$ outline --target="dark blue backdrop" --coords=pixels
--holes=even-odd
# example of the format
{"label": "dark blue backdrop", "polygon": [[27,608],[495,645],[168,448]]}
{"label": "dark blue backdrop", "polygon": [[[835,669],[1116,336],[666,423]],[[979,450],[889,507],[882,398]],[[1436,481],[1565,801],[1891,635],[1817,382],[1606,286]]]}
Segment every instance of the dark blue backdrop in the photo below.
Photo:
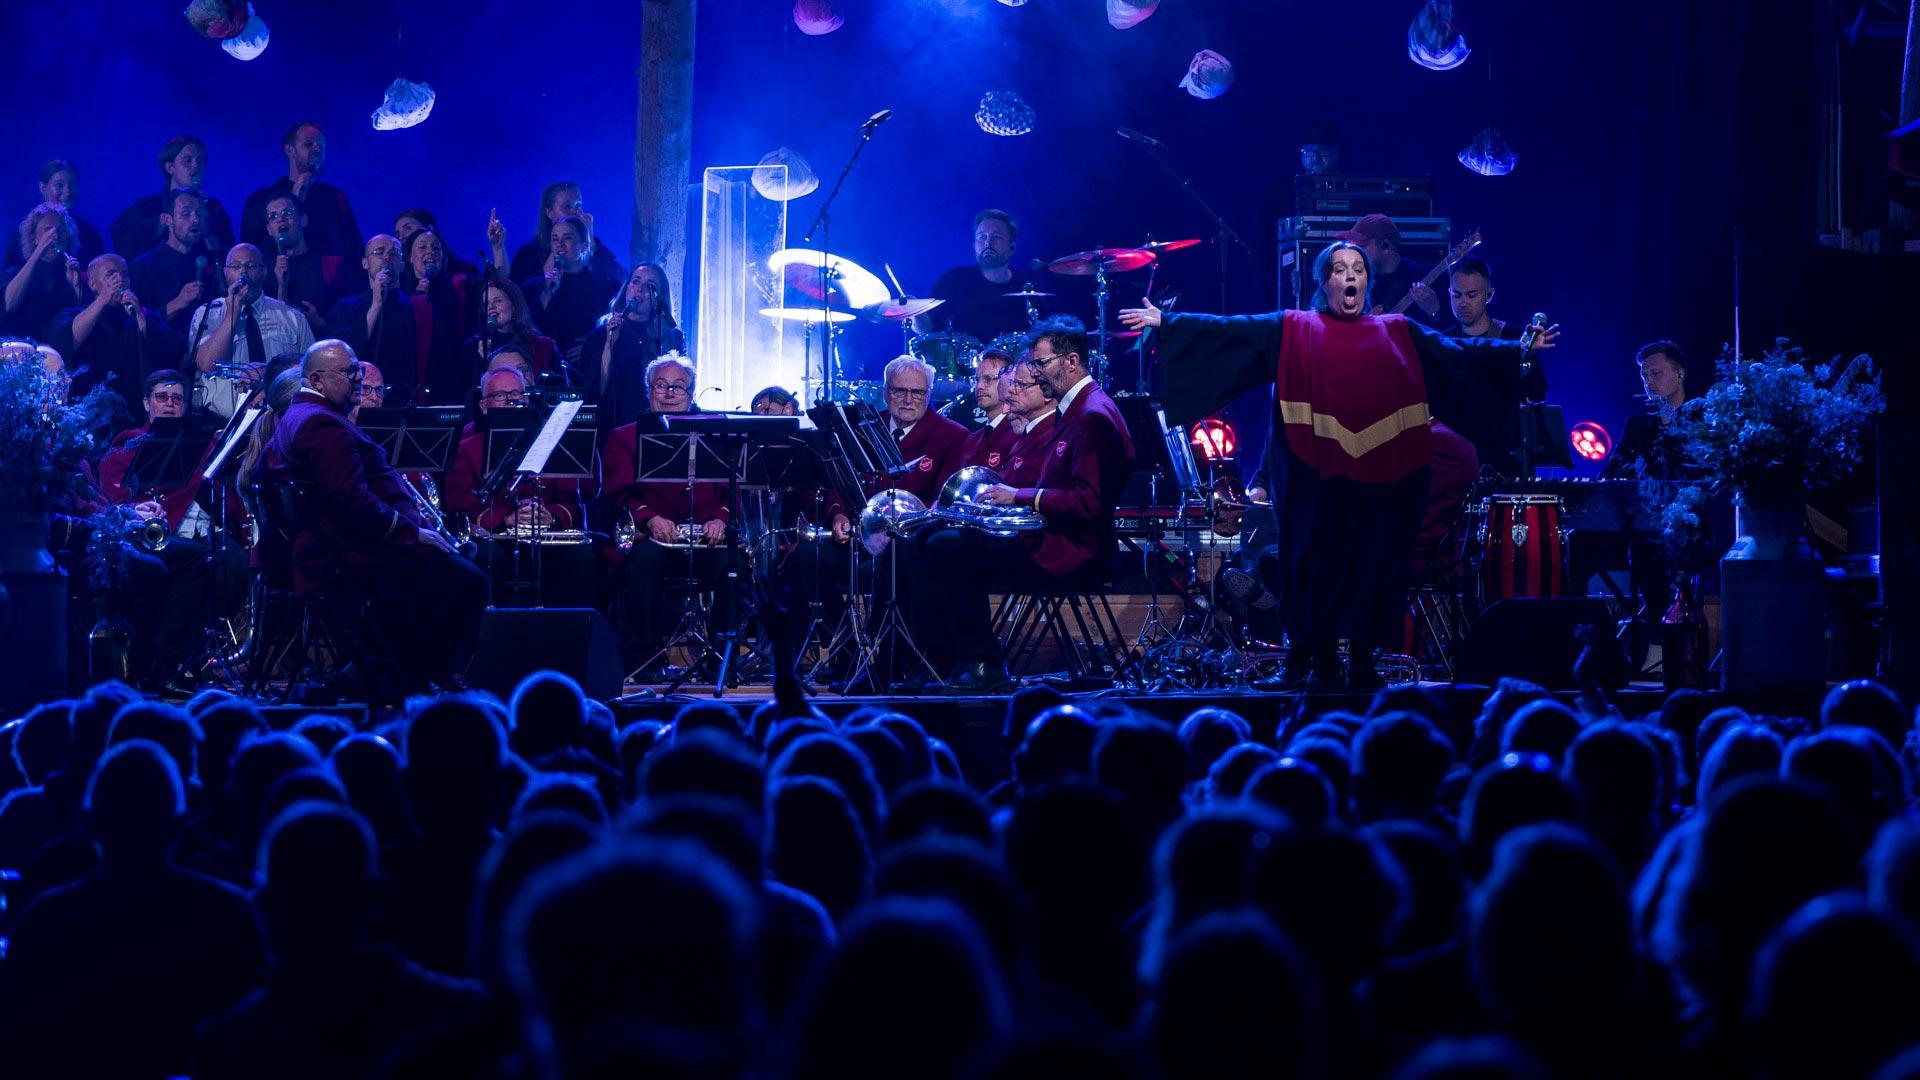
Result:
{"label": "dark blue backdrop", "polygon": [[[800,35],[783,0],[701,0],[693,166],[751,163],[778,144],[800,151],[822,177],[821,191],[793,206],[794,235],[805,229],[867,114],[893,108],[834,209],[833,246],[874,268],[889,261],[913,291],[968,256],[971,216],[981,206],[1003,206],[1023,222],[1017,259],[1212,231],[1203,215],[1139,148],[1112,134],[1122,124],[1164,138],[1176,160],[1258,253],[1231,263],[1232,308],[1271,308],[1273,223],[1263,217],[1271,185],[1294,172],[1294,145],[1309,121],[1328,117],[1345,130],[1350,171],[1434,174],[1445,216],[1484,229],[1500,282],[1496,313],[1512,320],[1543,309],[1567,326],[1567,344],[1551,364],[1555,401],[1614,427],[1637,383],[1628,357],[1641,341],[1673,334],[1704,355],[1729,336],[1732,148],[1755,73],[1738,58],[1778,0],[1585,14],[1587,6],[1496,0],[1459,5],[1476,53],[1461,70],[1435,74],[1407,61],[1403,37],[1416,0],[1357,0],[1317,5],[1230,0],[1171,0],[1134,30],[1112,31],[1100,0],[1038,0],[1016,9],[988,0],[839,0],[846,27],[824,38]],[[70,0],[62,4],[7,4],[0,21],[12,94],[0,173],[10,213],[28,207],[39,162],[68,156],[82,169],[78,213],[104,229],[125,204],[159,184],[154,155],[170,134],[193,130],[210,146],[209,186],[236,209],[246,193],[284,172],[279,135],[295,119],[316,119],[330,134],[328,179],[349,191],[364,229],[387,228],[402,207],[432,207],[459,252],[474,257],[489,207],[499,207],[516,245],[527,237],[542,182],[564,176],[581,181],[603,237],[627,260],[641,3],[258,2],[274,40],[260,60],[241,64],[191,32],[174,1]],[[433,84],[440,96],[433,117],[411,131],[374,132],[367,119],[395,75]],[[1009,140],[980,133],[971,118],[981,93],[1015,90],[1038,112],[1034,134]],[[1521,158],[1514,174],[1492,180],[1462,170],[1452,155],[1489,122],[1505,131]],[[1235,63],[1239,78],[1222,99],[1199,102],[1175,86],[1198,48],[1215,48]],[[1168,259],[1167,278],[1193,308],[1215,306],[1215,256],[1205,248]],[[1780,147],[1805,146],[1800,116],[1788,112],[1751,127]],[[871,330],[854,339],[856,353],[876,361],[897,350],[898,336]],[[1765,32],[1793,41],[1792,19]]]}

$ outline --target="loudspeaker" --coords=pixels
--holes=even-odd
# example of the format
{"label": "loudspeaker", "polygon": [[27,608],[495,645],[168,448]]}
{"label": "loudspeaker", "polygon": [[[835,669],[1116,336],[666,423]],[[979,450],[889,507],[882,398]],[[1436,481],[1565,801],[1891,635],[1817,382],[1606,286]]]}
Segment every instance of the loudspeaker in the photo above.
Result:
{"label": "loudspeaker", "polygon": [[1497,601],[1485,611],[1463,645],[1459,667],[1461,681],[1492,685],[1502,676],[1528,680],[1550,689],[1576,689],[1572,669],[1584,646],[1575,631],[1582,625],[1595,626],[1603,642],[1613,642],[1616,622],[1604,598],[1514,598]]}
{"label": "loudspeaker", "polygon": [[603,701],[621,694],[624,673],[618,640],[599,611],[589,608],[553,608],[531,609],[491,608],[484,614],[478,646],[465,674],[470,685],[507,698],[526,675],[543,670],[559,671],[576,679],[589,697]]}

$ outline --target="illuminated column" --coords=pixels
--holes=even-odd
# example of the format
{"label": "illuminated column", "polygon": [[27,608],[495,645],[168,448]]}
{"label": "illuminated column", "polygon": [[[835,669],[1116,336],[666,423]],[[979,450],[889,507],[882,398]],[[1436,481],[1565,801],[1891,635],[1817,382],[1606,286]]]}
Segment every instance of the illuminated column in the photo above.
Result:
{"label": "illuminated column", "polygon": [[799,393],[804,367],[796,341],[790,355],[783,321],[762,316],[760,309],[779,304],[780,283],[771,279],[768,258],[785,246],[787,202],[765,197],[752,181],[757,170],[765,187],[776,192],[785,188],[785,166],[710,167],[704,171],[700,255],[699,314],[694,354],[702,385],[720,387],[721,391],[698,400],[703,409],[746,410],[755,391],[773,384]]}

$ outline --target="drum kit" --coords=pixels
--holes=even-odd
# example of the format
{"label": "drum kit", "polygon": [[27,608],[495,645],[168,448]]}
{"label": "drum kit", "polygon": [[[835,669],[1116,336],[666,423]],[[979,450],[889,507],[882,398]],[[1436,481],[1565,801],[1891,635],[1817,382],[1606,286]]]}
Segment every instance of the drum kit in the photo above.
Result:
{"label": "drum kit", "polygon": [[[907,353],[927,363],[935,372],[934,396],[938,399],[964,393],[980,354],[990,349],[1018,355],[1028,330],[1006,331],[986,343],[972,335],[956,331],[918,332],[917,321],[943,305],[943,299],[908,297],[889,267],[884,267],[893,288],[853,260],[818,249],[797,247],[778,250],[768,260],[767,269],[778,278],[778,289],[766,288],[770,303],[758,312],[766,318],[802,324],[808,332],[807,400],[851,401],[857,399],[880,405],[881,387],[871,381],[845,377],[834,355],[834,335],[852,322],[891,323],[901,326]],[[1089,368],[1102,385],[1107,382],[1107,343],[1138,339],[1138,331],[1107,332],[1111,276],[1155,268],[1161,255],[1199,246],[1199,238],[1159,242],[1150,239],[1137,248],[1092,248],[1046,261],[1046,270],[1062,277],[1093,277],[1097,314]],[[1002,297],[1024,302],[1029,329],[1042,320],[1042,303],[1057,295],[1029,284]],[[823,329],[822,378],[815,381],[811,330]]]}

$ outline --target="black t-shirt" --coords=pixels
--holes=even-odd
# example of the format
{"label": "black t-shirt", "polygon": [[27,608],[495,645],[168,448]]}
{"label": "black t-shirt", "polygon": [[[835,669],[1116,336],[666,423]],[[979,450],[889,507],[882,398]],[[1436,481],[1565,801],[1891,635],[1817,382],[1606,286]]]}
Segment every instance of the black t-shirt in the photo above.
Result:
{"label": "black t-shirt", "polygon": [[[1470,415],[1437,417],[1465,437],[1474,445],[1482,471],[1505,477],[1518,477],[1522,471],[1519,452],[1526,433],[1521,408],[1524,402],[1544,401],[1548,388],[1544,370],[1536,355],[1526,360],[1526,370],[1519,383],[1517,397],[1483,396],[1474,400],[1475,410]],[[1527,328],[1522,322],[1493,325],[1483,337],[1506,341],[1519,341]],[[1464,338],[1470,337],[1463,327],[1455,323],[1446,332],[1448,336]]]}
{"label": "black t-shirt", "polygon": [[931,295],[947,302],[933,310],[928,317],[936,329],[964,333],[986,342],[1003,333],[1024,330],[1028,324],[1024,301],[1007,298],[1004,294],[1021,290],[1023,286],[1018,274],[1005,283],[990,282],[975,265],[954,268],[942,274],[933,287]]}
{"label": "black t-shirt", "polygon": [[[110,228],[111,238],[117,251],[130,259],[149,251],[167,239],[160,219],[168,192],[145,196],[135,201],[117,218]],[[225,252],[236,242],[231,217],[218,199],[203,192],[206,207],[204,236],[208,255],[215,260],[222,260]]]}
{"label": "black t-shirt", "polygon": [[534,325],[542,332],[553,338],[563,354],[571,360],[578,360],[581,344],[607,312],[609,302],[622,285],[621,280],[601,275],[590,269],[562,275],[552,299],[543,306],[540,301],[546,283],[540,275],[529,279],[520,286],[528,300]]}
{"label": "black t-shirt", "polygon": [[162,243],[129,263],[129,284],[142,303],[163,311],[184,286],[197,279],[204,285],[200,300],[185,305],[167,320],[171,327],[182,333],[188,331],[195,308],[222,294],[219,268],[222,264],[220,256],[202,251],[182,253]]}
{"label": "black t-shirt", "polygon": [[[67,280],[65,269],[60,263],[41,260],[35,262],[17,308],[0,316],[0,326],[5,332],[46,341],[57,316],[67,308],[87,302],[82,278],[82,290],[78,291]],[[0,287],[11,281],[23,264],[16,258],[0,274]]]}

